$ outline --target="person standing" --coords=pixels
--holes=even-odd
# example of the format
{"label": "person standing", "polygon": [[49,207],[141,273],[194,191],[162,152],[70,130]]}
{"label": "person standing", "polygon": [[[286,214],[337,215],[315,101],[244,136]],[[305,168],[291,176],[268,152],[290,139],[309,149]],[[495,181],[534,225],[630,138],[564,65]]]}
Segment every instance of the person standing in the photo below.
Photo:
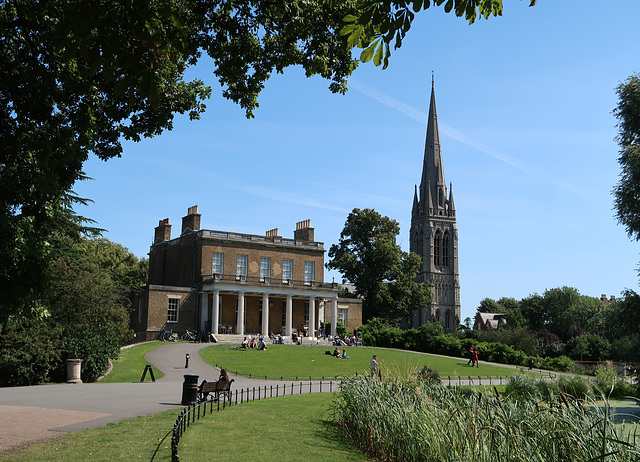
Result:
{"label": "person standing", "polygon": [[325,338],[325,323],[322,321],[320,321],[320,337]]}
{"label": "person standing", "polygon": [[473,368],[474,360],[474,355],[475,349],[474,344],[471,344],[469,351],[469,360],[467,365],[471,365]]}
{"label": "person standing", "polygon": [[372,357],[370,364],[371,372],[371,377],[378,376],[378,365],[377,356],[375,355],[373,355],[373,359]]}

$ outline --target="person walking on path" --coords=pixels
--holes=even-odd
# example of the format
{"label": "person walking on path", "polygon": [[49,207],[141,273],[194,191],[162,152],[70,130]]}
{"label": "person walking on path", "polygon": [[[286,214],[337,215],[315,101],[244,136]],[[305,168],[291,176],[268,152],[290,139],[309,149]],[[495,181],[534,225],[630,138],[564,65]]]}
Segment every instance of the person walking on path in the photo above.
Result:
{"label": "person walking on path", "polygon": [[474,357],[475,347],[472,343],[469,349],[469,360],[467,365],[471,365],[473,367],[474,362]]}
{"label": "person walking on path", "polygon": [[[479,350],[474,349],[473,352],[473,362],[479,369],[478,351]],[[472,365],[473,368],[473,363]]]}

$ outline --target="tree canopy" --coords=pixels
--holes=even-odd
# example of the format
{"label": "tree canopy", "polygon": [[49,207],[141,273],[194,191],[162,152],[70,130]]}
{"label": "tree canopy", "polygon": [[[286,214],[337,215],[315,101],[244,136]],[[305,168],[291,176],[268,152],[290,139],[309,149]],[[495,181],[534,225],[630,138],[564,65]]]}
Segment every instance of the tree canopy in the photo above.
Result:
{"label": "tree canopy", "polygon": [[618,161],[621,167],[620,180],[613,190],[614,198],[614,205],[618,222],[624,225],[629,237],[637,241],[640,237],[640,74],[634,74],[616,88],[619,101],[613,112],[618,121],[618,133],[616,140],[620,148]]}
{"label": "tree canopy", "polygon": [[[339,32],[348,37],[348,44],[350,48],[361,48],[360,60],[365,63],[372,60],[375,66],[383,65],[383,68],[387,68],[391,54],[390,45],[393,43],[395,49],[400,48],[405,37],[410,29],[416,13],[427,10],[431,7],[443,6],[445,13],[454,12],[456,16],[465,18],[471,25],[479,18],[487,19],[492,16],[501,16],[503,12],[503,0],[424,0],[396,1],[386,0],[384,1],[359,1],[357,12],[344,18],[345,24]],[[537,0],[529,0],[530,7],[536,5]]]}
{"label": "tree canopy", "polygon": [[330,259],[326,266],[330,269],[338,269],[345,279],[354,284],[356,293],[363,297],[363,318],[385,317],[391,314],[406,315],[416,308],[430,304],[430,292],[427,285],[415,282],[421,263],[420,257],[414,253],[403,252],[395,240],[400,229],[397,221],[381,215],[373,209],[359,209],[355,208],[348,216],[338,243],[331,246],[328,255]]}
{"label": "tree canopy", "polygon": [[250,117],[257,106],[257,96],[272,72],[281,72],[288,66],[301,65],[308,76],[319,74],[331,81],[330,90],[344,93],[346,78],[357,65],[336,29],[346,14],[353,11],[353,2],[340,2],[332,6],[320,1],[261,2],[257,1],[211,2],[197,0],[105,1],[62,0],[54,2],[10,0],[0,3],[0,28],[4,33],[0,45],[0,199],[0,251],[3,283],[0,287],[0,308],[13,313],[30,314],[46,289],[52,233],[81,232],[72,210],[74,199],[70,192],[75,182],[83,178],[82,167],[91,152],[104,160],[121,155],[123,140],[139,141],[171,129],[175,114],[187,113],[194,120],[203,112],[211,89],[199,80],[185,81],[185,69],[206,54],[213,60],[213,71],[223,88],[223,95],[239,104]]}
{"label": "tree canopy", "polygon": [[387,64],[391,39],[399,48],[415,13],[435,4],[468,20],[502,14],[502,0],[431,0],[409,2],[354,0],[293,0],[270,2],[247,0],[215,2],[203,0],[60,0],[53,2],[8,0],[0,2],[0,82],[0,263],[4,283],[0,284],[0,309],[25,315],[37,312],[37,302],[46,292],[52,233],[81,233],[83,220],[72,213],[75,198],[71,193],[74,183],[83,178],[82,165],[92,153],[104,161],[122,154],[122,141],[139,141],[172,129],[175,114],[186,114],[196,120],[204,110],[211,88],[199,79],[187,80],[185,70],[208,55],[212,73],[221,86],[223,96],[239,104],[250,118],[258,106],[258,96],[271,74],[283,72],[288,66],[301,66],[307,76],[319,75],[329,80],[332,92],[345,93],[347,79],[360,61],[351,54],[354,47],[364,48],[359,60],[380,62],[380,49],[374,53],[371,43],[380,39],[387,45],[383,61]]}

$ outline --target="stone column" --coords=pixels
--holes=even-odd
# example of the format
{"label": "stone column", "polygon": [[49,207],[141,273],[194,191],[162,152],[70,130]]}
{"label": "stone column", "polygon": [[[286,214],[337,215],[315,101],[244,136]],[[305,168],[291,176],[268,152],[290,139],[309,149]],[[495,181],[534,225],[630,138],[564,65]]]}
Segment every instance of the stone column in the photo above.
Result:
{"label": "stone column", "polygon": [[335,298],[332,298],[331,317],[331,334],[334,338],[335,337],[337,333],[337,326],[338,310],[337,297],[333,297]]}
{"label": "stone column", "polygon": [[238,306],[236,333],[239,335],[244,335],[245,331],[244,327],[245,309],[245,292],[238,292]]}
{"label": "stone column", "polygon": [[201,314],[200,318],[201,318],[200,324],[201,326],[200,328],[203,332],[206,328],[206,326],[208,319],[208,297],[209,293],[207,292],[202,292],[200,293],[201,297]]}
{"label": "stone column", "polygon": [[262,299],[262,335],[267,338],[269,334],[269,294],[264,292]]}
{"label": "stone column", "polygon": [[219,308],[220,290],[213,290],[212,314],[212,327],[211,327],[213,335],[217,335],[219,331],[219,326],[220,322],[219,315]]}
{"label": "stone column", "polygon": [[291,336],[292,330],[292,295],[287,293],[286,298],[286,306],[285,329],[285,336]]}
{"label": "stone column", "polygon": [[315,314],[316,302],[316,296],[311,296],[309,300],[309,337],[316,337],[316,318]]}

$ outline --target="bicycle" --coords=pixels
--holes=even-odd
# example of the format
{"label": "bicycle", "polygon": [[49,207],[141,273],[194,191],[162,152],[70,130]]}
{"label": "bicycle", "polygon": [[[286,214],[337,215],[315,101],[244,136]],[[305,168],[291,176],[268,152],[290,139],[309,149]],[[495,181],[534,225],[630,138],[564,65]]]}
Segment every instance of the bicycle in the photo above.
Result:
{"label": "bicycle", "polygon": [[170,330],[163,330],[161,334],[161,340],[164,341],[170,341],[177,342],[179,338],[178,334],[174,333]]}
{"label": "bicycle", "polygon": [[187,329],[185,333],[181,336],[181,340],[186,341],[195,341],[196,339],[196,333],[194,332],[192,332]]}

